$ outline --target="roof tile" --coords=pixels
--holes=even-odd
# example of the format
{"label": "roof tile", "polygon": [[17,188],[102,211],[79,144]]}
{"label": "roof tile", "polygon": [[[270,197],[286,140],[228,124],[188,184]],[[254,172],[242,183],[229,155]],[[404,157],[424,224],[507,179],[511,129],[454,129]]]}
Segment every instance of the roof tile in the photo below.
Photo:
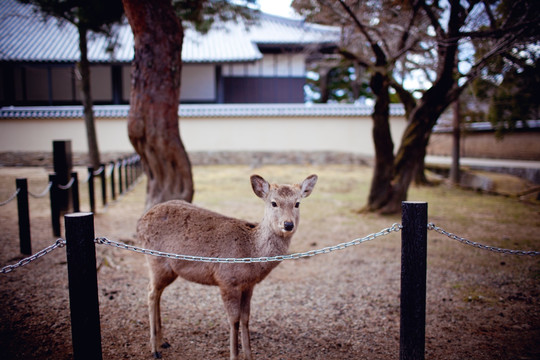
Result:
{"label": "roof tile", "polygon": [[[336,42],[339,38],[338,28],[310,24],[300,20],[289,19],[262,13],[258,22],[247,30],[243,23],[231,22],[217,25],[204,36],[186,25],[182,55],[183,61],[187,63],[216,62],[246,62],[259,60],[263,56],[255,44],[306,44],[328,42]],[[78,32],[75,26],[67,22],[62,22],[54,18],[43,19],[33,5],[23,4],[13,0],[2,0],[0,6],[0,61],[59,62],[75,62],[79,61]],[[117,46],[114,53],[108,52],[108,42],[103,35],[94,35],[89,38],[88,54],[90,62],[131,62],[134,55],[131,27],[127,24],[116,26]]]}

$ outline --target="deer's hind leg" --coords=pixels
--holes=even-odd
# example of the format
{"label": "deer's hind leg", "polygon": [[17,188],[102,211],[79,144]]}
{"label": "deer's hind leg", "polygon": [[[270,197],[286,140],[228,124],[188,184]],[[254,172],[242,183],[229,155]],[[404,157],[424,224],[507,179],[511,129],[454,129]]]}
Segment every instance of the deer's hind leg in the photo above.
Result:
{"label": "deer's hind leg", "polygon": [[162,348],[167,348],[171,345],[163,341],[160,302],[162,293],[165,288],[175,280],[178,276],[171,268],[163,258],[147,257],[150,273],[150,280],[148,298],[148,305],[150,329],[150,338],[151,348],[154,358],[161,358],[161,352],[157,350],[160,343]]}

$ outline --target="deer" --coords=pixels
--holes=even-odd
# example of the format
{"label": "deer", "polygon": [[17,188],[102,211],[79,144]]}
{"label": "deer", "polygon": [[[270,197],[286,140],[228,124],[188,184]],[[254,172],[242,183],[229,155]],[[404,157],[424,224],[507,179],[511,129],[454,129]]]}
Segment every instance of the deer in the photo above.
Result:
{"label": "deer", "polygon": [[[299,212],[300,200],[310,195],[318,179],[317,175],[310,175],[301,184],[271,184],[259,175],[251,175],[250,180],[254,194],[264,201],[264,216],[258,224],[226,216],[203,208],[181,200],[172,200],[158,204],[148,210],[137,222],[137,235],[145,247],[164,252],[187,255],[221,258],[247,258],[272,257],[287,254],[291,239],[299,224]],[[158,344],[165,349],[171,345],[163,339],[160,306],[160,300],[164,289],[179,277],[199,284],[218,286],[227,315],[230,329],[230,360],[238,359],[238,335],[241,330],[241,343],[245,359],[253,360],[249,331],[250,303],[255,285],[261,282],[280,262],[232,263],[198,262],[146,255],[150,276],[148,299],[148,306],[150,329],[150,346],[154,358],[162,358],[162,353],[158,349]]]}

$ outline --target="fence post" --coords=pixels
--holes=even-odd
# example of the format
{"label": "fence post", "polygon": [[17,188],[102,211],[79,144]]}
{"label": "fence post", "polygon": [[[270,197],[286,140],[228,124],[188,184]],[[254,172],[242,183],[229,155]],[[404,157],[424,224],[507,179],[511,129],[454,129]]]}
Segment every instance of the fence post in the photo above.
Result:
{"label": "fence post", "polygon": [[32,255],[31,244],[30,219],[29,216],[28,193],[27,178],[16,178],[16,187],[19,191],[17,195],[18,213],[19,234],[20,242],[20,253],[27,255]]}
{"label": "fence post", "polygon": [[102,199],[102,203],[104,207],[107,205],[107,200],[106,181],[106,168],[105,164],[101,164],[100,168],[102,169],[101,174],[100,172],[101,185]]}
{"label": "fence post", "polygon": [[78,176],[77,172],[73,172],[72,171],[71,176],[73,178],[73,182],[71,190],[72,194],[72,198],[73,210],[75,212],[79,212],[80,210],[79,191]]}
{"label": "fence post", "polygon": [[110,161],[111,170],[110,175],[111,193],[111,197],[113,201],[116,200],[115,180],[115,163],[114,161]]}
{"label": "fence post", "polygon": [[92,213],[95,213],[95,200],[94,179],[94,168],[92,167],[88,167],[88,185],[89,195],[90,209]]}
{"label": "fence post", "polygon": [[123,160],[125,175],[125,190],[128,191],[130,186],[129,171],[129,167],[128,158],[124,158]]}
{"label": "fence post", "polygon": [[[70,180],[70,174],[72,171],[72,146],[70,140],[55,140],[53,143],[53,162],[54,172],[56,175],[57,184],[66,185]],[[68,211],[70,194],[69,190],[64,192],[58,192],[57,197],[59,211]]]}
{"label": "fence post", "polygon": [[427,241],[427,202],[402,202],[402,243],[401,266],[401,298],[400,305],[401,309],[400,320],[400,360],[423,360],[425,356],[425,321],[426,299]]}
{"label": "fence post", "polygon": [[88,359],[102,359],[98,292],[94,235],[94,219],[92,213],[75,213],[65,215],[66,240],[67,246],[66,252],[67,256],[69,290],[73,351],[75,360]]}
{"label": "fence post", "polygon": [[49,192],[50,196],[51,219],[53,232],[53,236],[61,236],[60,219],[60,210],[61,212],[59,201],[59,194],[60,192],[58,186],[57,177],[54,173],[49,175],[49,181],[51,185]]}
{"label": "fence post", "polygon": [[122,159],[118,159],[118,167],[117,165],[118,171],[118,175],[119,191],[119,195],[122,195],[123,193],[123,186],[122,167]]}

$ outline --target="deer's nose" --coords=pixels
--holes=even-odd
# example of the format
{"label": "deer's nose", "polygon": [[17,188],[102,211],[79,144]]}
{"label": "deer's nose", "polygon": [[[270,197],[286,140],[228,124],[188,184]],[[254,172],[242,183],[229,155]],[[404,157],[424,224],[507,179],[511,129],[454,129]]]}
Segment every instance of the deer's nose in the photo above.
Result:
{"label": "deer's nose", "polygon": [[287,231],[292,231],[294,227],[294,223],[289,221],[285,221],[284,224],[284,229]]}

